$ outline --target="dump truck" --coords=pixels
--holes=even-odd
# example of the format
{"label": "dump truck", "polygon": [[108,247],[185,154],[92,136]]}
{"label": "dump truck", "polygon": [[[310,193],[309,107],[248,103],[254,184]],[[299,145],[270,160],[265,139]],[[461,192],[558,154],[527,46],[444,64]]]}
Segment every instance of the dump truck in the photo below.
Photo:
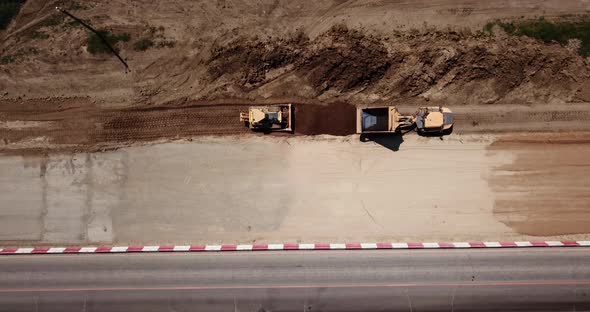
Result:
{"label": "dump truck", "polygon": [[428,134],[438,134],[442,135],[448,133],[452,128],[454,120],[451,110],[445,107],[421,107],[414,115],[402,115],[398,110],[396,106],[386,106],[382,107],[357,108],[356,131],[359,134],[384,133],[398,133],[404,130],[411,131],[414,127],[419,134],[427,135]]}
{"label": "dump truck", "polygon": [[275,132],[293,132],[293,109],[292,104],[279,104],[275,105],[251,106],[247,112],[240,112],[240,121],[244,122],[245,126],[254,131],[258,131],[266,133]]}

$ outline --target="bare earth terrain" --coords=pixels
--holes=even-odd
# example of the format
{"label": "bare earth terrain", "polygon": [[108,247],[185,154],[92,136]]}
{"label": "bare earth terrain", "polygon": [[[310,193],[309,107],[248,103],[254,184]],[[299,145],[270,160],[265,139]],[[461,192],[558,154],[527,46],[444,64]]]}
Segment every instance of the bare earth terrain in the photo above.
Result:
{"label": "bare earth terrain", "polygon": [[[0,35],[0,245],[177,243],[327,241],[414,241],[588,238],[590,234],[589,194],[590,178],[590,60],[577,53],[574,43],[545,42],[523,36],[510,36],[498,29],[483,33],[486,23],[499,19],[511,21],[542,17],[550,21],[589,13],[590,2],[582,0],[555,0],[319,1],[258,1],[236,0],[210,1],[109,1],[27,0],[16,19]],[[411,113],[419,106],[446,105],[456,113],[455,132],[443,140],[409,135],[361,143],[355,134],[355,107],[397,104],[402,112]],[[265,135],[251,133],[237,119],[251,104],[295,103],[295,135]],[[97,27],[116,35],[129,34],[129,40],[115,44],[132,69],[128,74],[113,55],[89,53],[88,32],[53,9],[57,4]],[[136,47],[148,39],[153,44],[142,50]]]}
{"label": "bare earth terrain", "polygon": [[[248,1],[244,0],[206,1],[177,0],[164,2],[115,0],[111,1],[31,0],[25,4],[16,20],[2,35],[1,52],[14,60],[0,69],[0,89],[4,98],[88,97],[100,107],[127,107],[131,105],[156,105],[180,99],[215,100],[236,98],[248,101],[305,101],[343,101],[367,104],[394,100],[419,104],[426,102],[464,104],[521,103],[565,103],[590,101],[589,78],[588,62],[573,49],[554,43],[547,44],[525,37],[491,36],[482,32],[485,23],[500,18],[521,19],[539,17],[551,18],[569,14],[583,14],[590,10],[590,4],[581,0],[518,1],[514,0],[467,1],[448,0],[392,1]],[[98,28],[108,30],[115,34],[129,33],[130,41],[117,43],[132,71],[126,74],[122,65],[111,54],[94,55],[87,52],[87,31],[60,16],[53,8],[59,4]],[[134,44],[141,39],[151,39],[155,46],[144,51],[136,51]]]}
{"label": "bare earth terrain", "polygon": [[377,142],[361,143],[357,137],[295,137],[203,138],[193,141],[125,148],[110,152],[36,157],[0,157],[0,170],[4,173],[0,179],[3,209],[0,213],[0,238],[7,244],[138,244],[219,242],[223,243],[337,241],[433,241],[561,239],[588,238],[588,180],[584,175],[590,164],[584,153],[588,153],[589,145],[586,134],[547,135],[542,143],[527,140],[519,136],[455,135],[444,140],[407,135],[401,142],[390,138]]}

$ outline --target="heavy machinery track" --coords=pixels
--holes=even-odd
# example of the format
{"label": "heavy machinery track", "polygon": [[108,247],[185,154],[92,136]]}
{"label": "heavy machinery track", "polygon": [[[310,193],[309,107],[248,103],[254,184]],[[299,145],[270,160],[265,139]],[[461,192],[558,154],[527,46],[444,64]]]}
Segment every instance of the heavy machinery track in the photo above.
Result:
{"label": "heavy machinery track", "polygon": [[213,107],[200,107],[161,109],[149,111],[143,110],[132,110],[112,113],[100,118],[101,129],[94,132],[94,141],[104,142],[144,141],[165,138],[177,138],[198,135],[221,135],[247,133],[247,129],[239,121],[239,112],[244,109],[241,105],[231,106],[224,105]]}
{"label": "heavy machinery track", "polygon": [[[249,104],[215,103],[196,103],[189,100],[152,107],[143,106],[129,109],[111,109],[99,108],[87,99],[22,100],[17,102],[0,101],[0,151],[5,153],[62,151],[70,152],[104,150],[126,146],[133,143],[180,139],[204,135],[242,135],[251,133],[239,119],[239,113],[247,110]],[[460,133],[484,133],[554,131],[590,131],[590,105],[576,104],[528,107],[520,105],[460,106],[455,109],[455,132]],[[349,103],[308,104],[295,104],[295,134],[310,135],[322,134],[349,135],[355,132],[355,106]],[[416,108],[408,106],[400,111],[411,111]]]}
{"label": "heavy machinery track", "polygon": [[502,110],[495,112],[466,112],[455,114],[455,128],[465,133],[476,132],[496,133],[500,132],[539,131],[584,130],[590,130],[590,110],[562,110],[558,111],[554,110],[546,111],[515,111],[507,112]]}

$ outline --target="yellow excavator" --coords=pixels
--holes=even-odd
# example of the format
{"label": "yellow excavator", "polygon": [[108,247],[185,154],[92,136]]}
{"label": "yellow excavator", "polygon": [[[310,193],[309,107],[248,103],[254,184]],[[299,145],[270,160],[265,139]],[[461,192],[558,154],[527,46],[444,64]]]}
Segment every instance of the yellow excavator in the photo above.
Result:
{"label": "yellow excavator", "polygon": [[293,108],[292,104],[279,104],[275,105],[255,106],[249,107],[248,113],[242,112],[240,114],[240,121],[244,122],[245,126],[254,131],[258,131],[266,133],[277,132],[293,132]]}

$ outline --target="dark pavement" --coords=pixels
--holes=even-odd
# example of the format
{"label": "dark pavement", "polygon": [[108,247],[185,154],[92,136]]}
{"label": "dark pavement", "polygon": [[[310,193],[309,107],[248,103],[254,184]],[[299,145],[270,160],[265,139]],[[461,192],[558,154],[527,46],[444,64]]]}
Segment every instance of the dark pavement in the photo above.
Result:
{"label": "dark pavement", "polygon": [[0,256],[0,311],[287,311],[590,311],[590,248],[527,248],[523,249],[341,251],[324,251],[188,253],[57,255]]}

